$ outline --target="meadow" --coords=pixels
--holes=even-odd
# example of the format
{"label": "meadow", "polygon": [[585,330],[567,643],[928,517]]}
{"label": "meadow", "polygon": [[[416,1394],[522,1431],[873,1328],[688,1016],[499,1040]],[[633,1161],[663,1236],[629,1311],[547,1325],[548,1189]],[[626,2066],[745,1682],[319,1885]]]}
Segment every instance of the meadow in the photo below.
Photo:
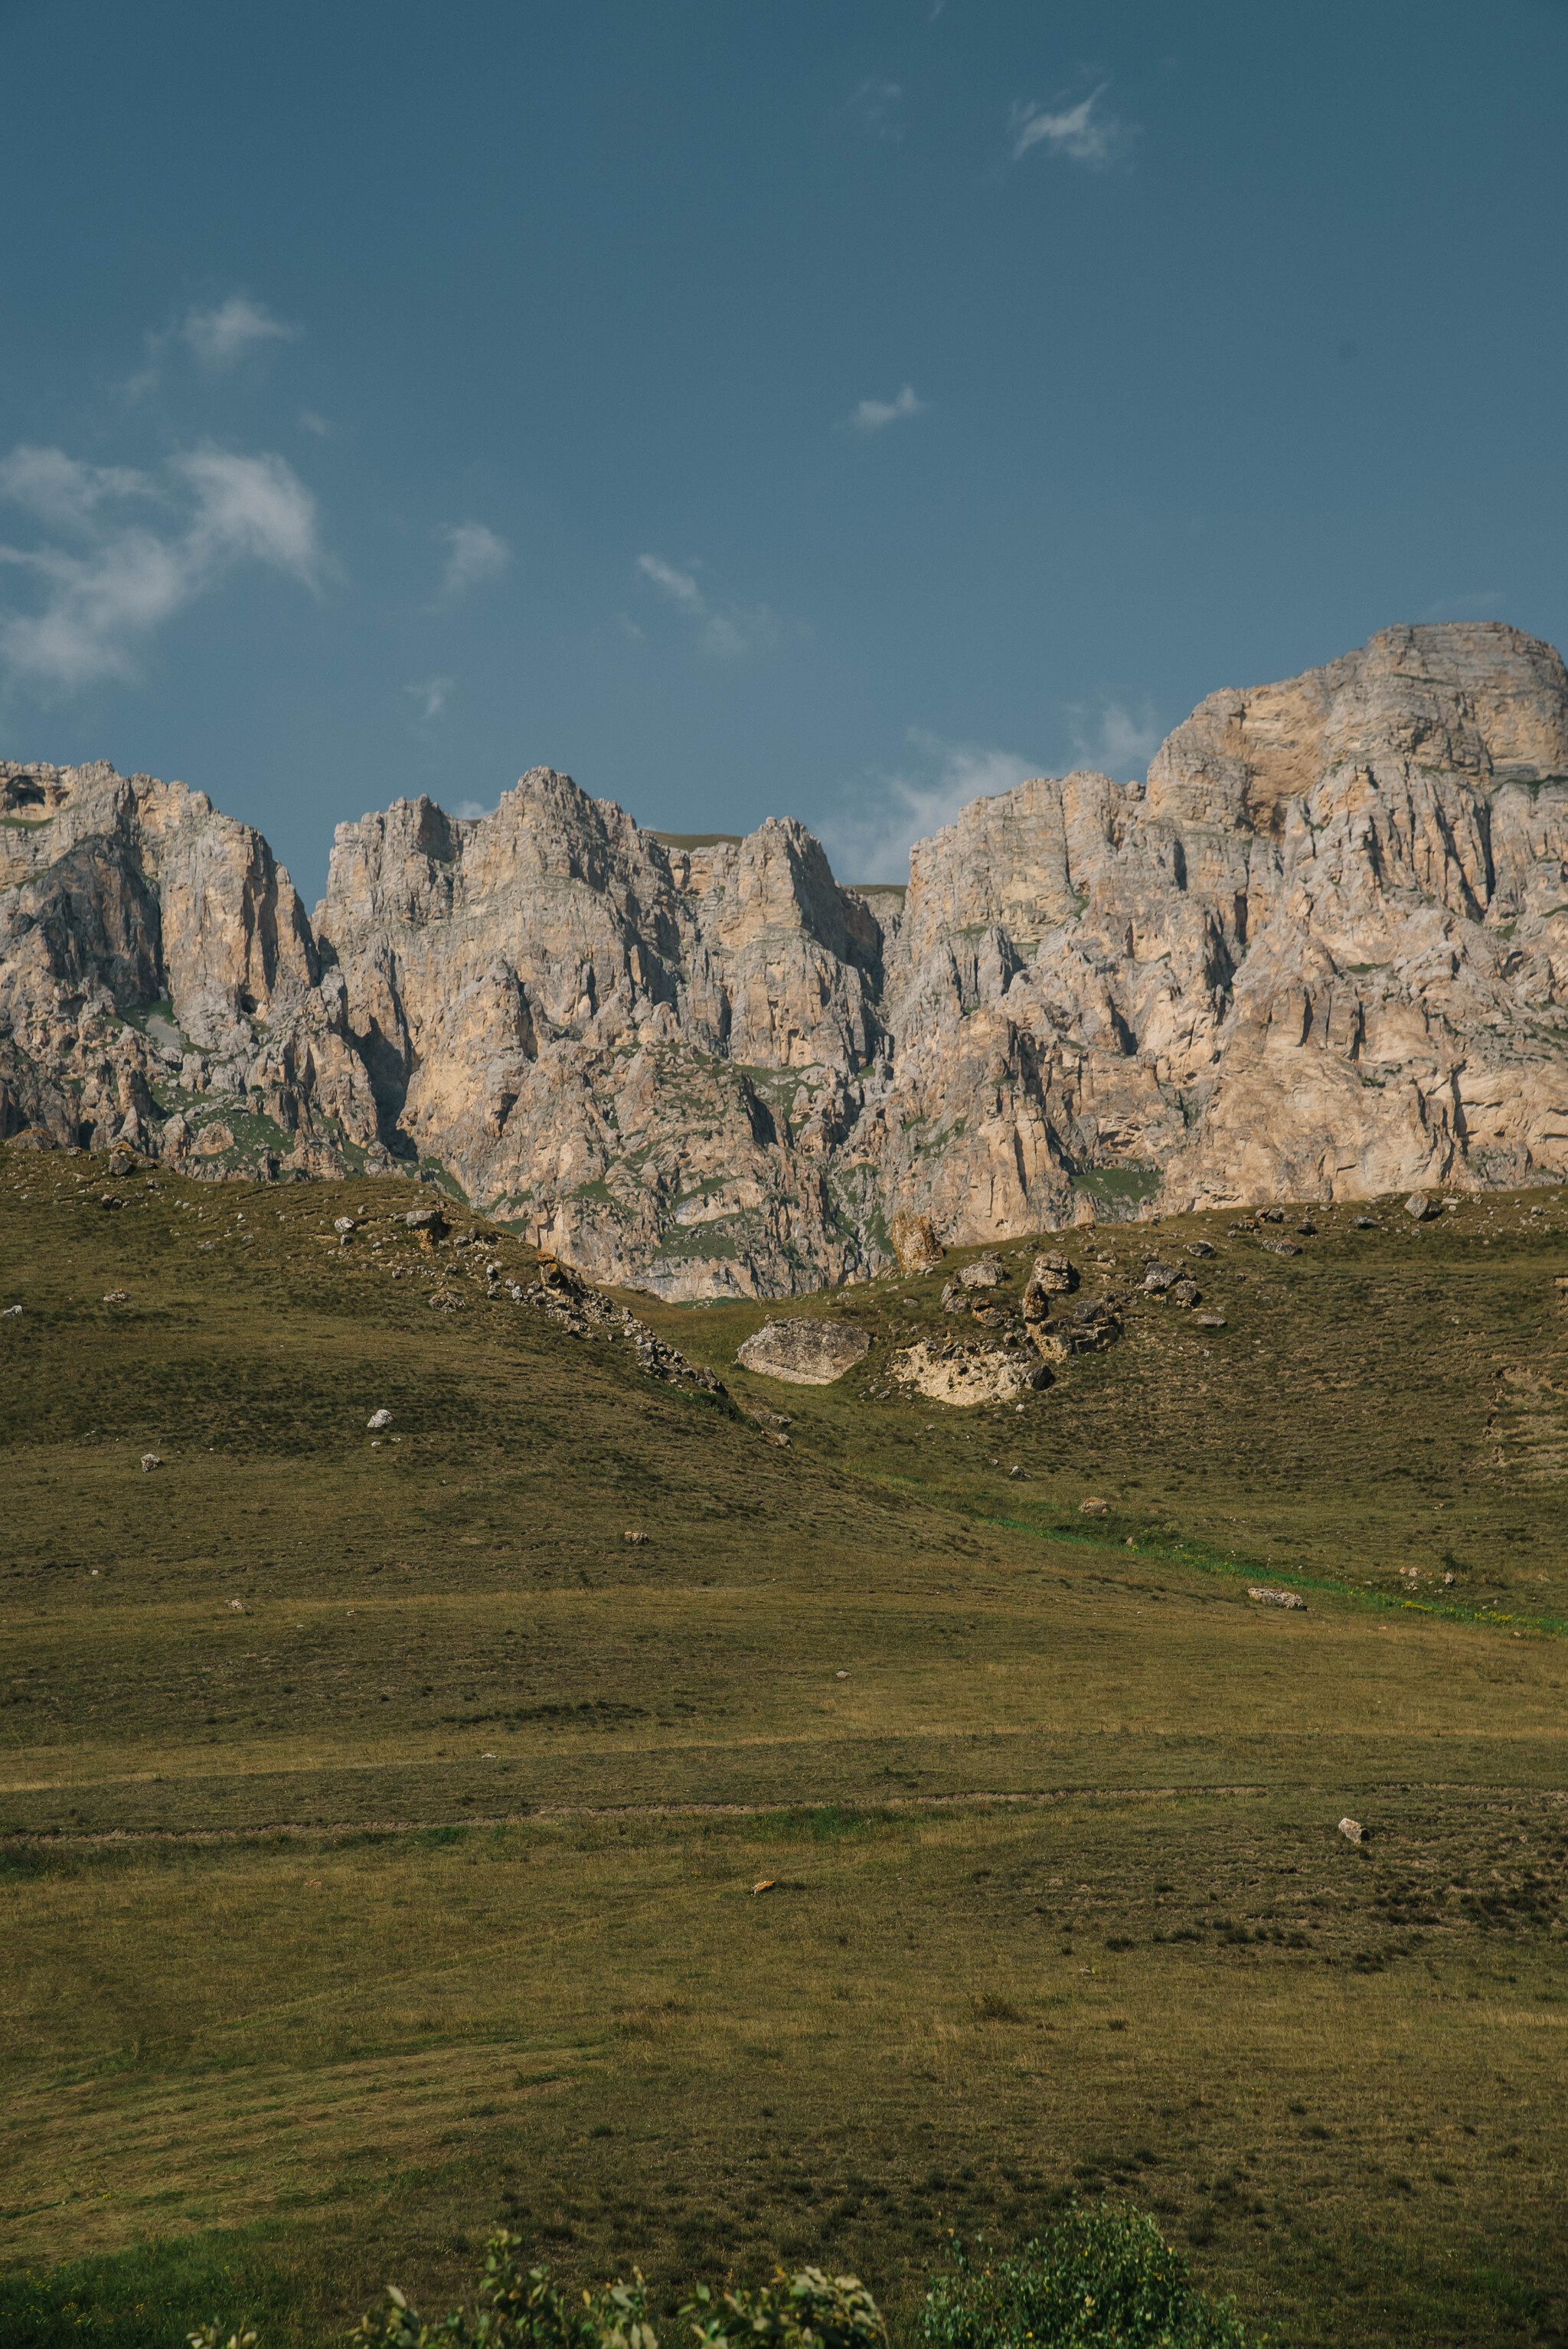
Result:
{"label": "meadow", "polygon": [[[624,1302],[729,1389],[719,1398],[648,1379],[624,1340],[573,1336],[482,1276],[531,1281],[530,1251],[460,1206],[434,1252],[400,1218],[435,1195],[405,1183],[211,1185],[7,1149],[0,1158],[5,1475],[0,1556],[0,1896],[5,1913],[0,2338],[176,2343],[199,2317],[253,2313],[277,2344],[330,2340],[395,2277],[430,2303],[457,2289],[498,2217],[584,2283],[641,2264],[666,2313],[694,2279],[812,2261],[863,2275],[902,2329],[951,2235],[1016,2243],[1072,2193],[1135,2201],[1243,2311],[1295,2343],[1568,2341],[1564,1940],[1568,1197],[1554,1189],[1482,1196],[1419,1228],[1393,1203],[1247,1231],[1224,1214],[1103,1226],[1053,1243],[1123,1306],[1125,1335],[1024,1405],[954,1411],[889,1381],[899,1341],[944,1328],[942,1270],[777,1307]],[[740,1339],[786,1310],[852,1319],[876,1342],[840,1385],[785,1388],[735,1365]],[[1219,1330],[1139,1289],[1152,1253],[1195,1268]],[[1288,1613],[1247,1598],[1259,1580],[1306,1598]],[[1006,1293],[1016,1298],[1034,1248],[1007,1246]]]}

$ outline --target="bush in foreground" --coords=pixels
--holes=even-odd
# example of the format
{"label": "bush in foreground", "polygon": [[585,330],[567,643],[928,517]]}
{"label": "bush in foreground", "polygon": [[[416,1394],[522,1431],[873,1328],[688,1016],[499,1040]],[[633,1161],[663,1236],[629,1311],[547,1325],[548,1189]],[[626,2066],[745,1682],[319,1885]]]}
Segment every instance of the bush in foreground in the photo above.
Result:
{"label": "bush in foreground", "polygon": [[1041,2237],[1011,2254],[992,2254],[978,2247],[972,2258],[956,2243],[951,2268],[933,2280],[920,2315],[922,2349],[1263,2349],[1262,2336],[1249,2335],[1229,2302],[1218,2303],[1191,2282],[1185,2260],[1165,2242],[1152,2221],[1134,2211],[1074,2205]]}
{"label": "bush in foreground", "polygon": [[[1229,2302],[1216,2303],[1191,2282],[1185,2261],[1166,2244],[1152,2222],[1132,2211],[1075,2205],[1041,2237],[1011,2254],[969,2253],[955,2242],[951,2267],[933,2278],[917,2323],[921,2349],[1264,2349],[1260,2335],[1248,2336]],[[659,2349],[642,2276],[571,2299],[553,2283],[548,2267],[524,2265],[521,2239],[501,2230],[491,2237],[472,2306],[433,2321],[421,2318],[397,2287],[389,2285],[382,2309],[362,2320],[349,2338],[363,2349],[440,2349],[440,2344],[483,2344],[483,2349]],[[887,2326],[872,2295],[856,2278],[806,2269],[758,2290],[714,2292],[705,2284],[679,2313],[683,2333],[698,2349],[887,2349]],[[216,2322],[188,2335],[191,2349],[257,2349],[257,2333],[243,2327],[228,2336]]]}

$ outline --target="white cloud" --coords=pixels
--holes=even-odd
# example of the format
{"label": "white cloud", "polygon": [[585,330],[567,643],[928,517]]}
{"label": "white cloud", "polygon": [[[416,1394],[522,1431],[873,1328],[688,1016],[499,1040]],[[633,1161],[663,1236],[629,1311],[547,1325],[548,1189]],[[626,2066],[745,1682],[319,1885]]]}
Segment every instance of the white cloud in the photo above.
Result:
{"label": "white cloud", "polygon": [[1043,771],[1038,763],[993,746],[949,741],[922,730],[911,729],[907,737],[913,755],[904,771],[873,773],[863,786],[859,802],[821,824],[820,831],[837,875],[851,881],[901,881],[906,877],[911,845],[950,823],[973,801],[1009,792]]}
{"label": "white cloud", "polygon": [[281,456],[242,456],[206,447],[176,454],[157,479],[121,469],[84,466],[58,450],[16,449],[0,463],[0,496],[73,541],[45,540],[28,548],[0,544],[0,564],[34,586],[33,608],[0,610],[0,674],[67,690],[107,678],[133,678],[139,648],[182,608],[218,588],[241,564],[258,563],[315,592],[325,571],[313,496]]}
{"label": "white cloud", "polygon": [[706,610],[706,605],[694,574],[680,570],[652,554],[645,554],[638,557],[637,569],[673,602],[700,614]]}
{"label": "white cloud", "polygon": [[748,610],[730,608],[709,613],[696,638],[701,650],[719,659],[738,659],[777,647],[779,631],[773,615],[765,605]]}
{"label": "white cloud", "polygon": [[1135,718],[1121,703],[1108,699],[1093,714],[1083,705],[1069,705],[1068,713],[1074,749],[1080,760],[1099,771],[1127,780],[1147,768],[1162,738],[1153,710],[1145,703],[1140,717]]}
{"label": "white cloud", "polygon": [[154,486],[147,475],[127,468],[100,467],[70,458],[60,449],[19,444],[0,464],[0,501],[16,504],[47,525],[77,530],[88,524],[96,510],[108,501],[152,493]]}
{"label": "white cloud", "polygon": [[404,688],[405,693],[413,698],[418,706],[418,715],[422,721],[429,723],[441,715],[453,691],[455,681],[450,676],[437,676],[422,681],[408,684]]}
{"label": "white cloud", "polygon": [[210,309],[191,308],[176,332],[201,367],[212,372],[224,371],[258,346],[275,341],[299,340],[304,329],[275,319],[263,305],[238,293]]}
{"label": "white cloud", "polygon": [[906,383],[892,401],[862,398],[847,421],[850,428],[867,434],[873,433],[900,419],[910,419],[926,412],[929,404],[917,397],[912,386]]}
{"label": "white cloud", "polygon": [[872,77],[861,81],[851,94],[849,106],[863,129],[875,138],[891,142],[900,141],[904,135],[900,115],[904,94],[903,86],[895,82]]}
{"label": "white cloud", "polygon": [[1099,109],[1109,83],[1097,88],[1075,106],[1052,113],[1032,103],[1015,103],[1008,115],[1012,160],[1018,160],[1042,143],[1051,154],[1094,167],[1104,167],[1125,150],[1135,132],[1113,114]]}
{"label": "white cloud", "polygon": [[436,598],[437,606],[450,606],[474,588],[500,578],[511,564],[511,551],[506,541],[482,523],[469,522],[448,527],[440,534],[448,543],[449,554]]}
{"label": "white cloud", "polygon": [[274,318],[263,304],[239,293],[208,308],[193,306],[176,326],[145,336],[146,365],[121,386],[123,395],[134,402],[156,390],[170,346],[181,344],[209,377],[226,372],[256,348],[273,342],[292,342],[303,338],[304,328]]}
{"label": "white cloud", "polygon": [[779,640],[779,627],[773,614],[764,605],[748,608],[730,604],[714,605],[703,593],[692,571],[682,570],[652,554],[638,556],[636,568],[647,581],[696,624],[695,640],[700,650],[719,659],[736,659],[775,647]]}
{"label": "white cloud", "polygon": [[470,799],[466,799],[459,802],[454,812],[458,819],[466,821],[480,819],[494,812],[492,807]]}
{"label": "white cloud", "polygon": [[330,438],[333,434],[333,426],[315,411],[303,408],[299,412],[298,422],[301,428],[320,438]]}

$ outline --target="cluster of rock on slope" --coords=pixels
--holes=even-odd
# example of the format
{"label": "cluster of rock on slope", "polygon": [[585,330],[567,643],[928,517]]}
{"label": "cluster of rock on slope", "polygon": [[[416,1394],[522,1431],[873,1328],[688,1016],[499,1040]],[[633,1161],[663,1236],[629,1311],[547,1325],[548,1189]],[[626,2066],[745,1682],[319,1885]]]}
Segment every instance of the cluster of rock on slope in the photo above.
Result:
{"label": "cluster of rock on slope", "polygon": [[1153,1197],[1168,1206],[1371,1195],[1418,1184],[1511,1184],[1568,1168],[1568,677],[1553,649],[1504,626],[1391,628],[1362,650],[1283,685],[1212,695],[1161,747],[1142,785],[1080,772],[977,802],[913,853],[908,893],[840,887],[819,844],[794,821],[700,850],[675,848],[552,771],[530,772],[489,817],[458,822],[424,799],[341,827],[314,923],[261,837],[182,787],[92,768],[0,767],[0,1123],[73,1140],[125,1137],[154,1154],[308,1167],[439,1161],[475,1199],[600,1279],[639,1281],[666,1295],[788,1294],[862,1275],[887,1262],[894,1217],[927,1217],[948,1243],[987,1241]]}

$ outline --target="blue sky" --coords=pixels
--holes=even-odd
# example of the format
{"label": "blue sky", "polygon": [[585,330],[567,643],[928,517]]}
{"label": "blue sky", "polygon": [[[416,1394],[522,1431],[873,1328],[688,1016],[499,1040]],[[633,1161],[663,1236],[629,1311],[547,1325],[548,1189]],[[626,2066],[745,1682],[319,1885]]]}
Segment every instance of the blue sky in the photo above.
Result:
{"label": "blue sky", "polygon": [[1128,777],[1204,692],[1295,673],[1399,620],[1495,616],[1568,644],[1563,415],[1568,375],[1568,6],[1556,0],[1057,6],[970,0],[542,0],[206,5],[0,0],[7,174],[0,229],[0,753],[177,775],[263,829],[314,898],[335,823],[423,790],[452,807],[487,807],[530,764],[552,763],[657,828],[738,830],[790,812],[823,833],[842,878],[898,878],[906,844],[978,792],[1083,763]]}

